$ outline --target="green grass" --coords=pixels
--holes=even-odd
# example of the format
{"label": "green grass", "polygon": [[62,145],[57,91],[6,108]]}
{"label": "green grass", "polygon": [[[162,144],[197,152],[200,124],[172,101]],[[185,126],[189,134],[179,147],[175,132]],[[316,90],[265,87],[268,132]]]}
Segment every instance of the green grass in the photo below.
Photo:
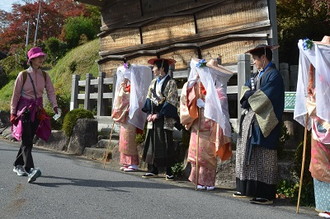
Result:
{"label": "green grass", "polygon": [[1,102],[0,106],[0,110],[7,111],[11,110],[10,109],[10,103],[13,90],[14,82],[14,80],[12,80],[3,87],[0,91],[0,102]]}
{"label": "green grass", "polygon": [[[63,96],[70,96],[71,92],[72,74],[77,74],[82,76],[80,77],[84,80],[86,73],[90,73],[94,76],[98,76],[98,66],[96,62],[99,58],[98,51],[99,53],[99,39],[96,39],[73,49],[70,51],[62,58],[58,62],[51,70],[47,71],[51,78],[55,88],[57,94]],[[13,90],[14,80],[12,80],[0,90],[0,110],[9,111],[10,109],[10,102]],[[10,75],[18,75],[19,72],[11,72]]]}
{"label": "green grass", "polygon": [[50,76],[51,77],[57,94],[64,95],[70,95],[71,90],[72,76],[74,74],[81,75],[81,78],[85,78],[86,73],[90,73],[95,76],[99,75],[98,74],[98,66],[96,62],[99,58],[98,51],[99,53],[99,40],[97,39],[92,41],[78,47],[70,51],[61,59],[58,62],[49,72]]}

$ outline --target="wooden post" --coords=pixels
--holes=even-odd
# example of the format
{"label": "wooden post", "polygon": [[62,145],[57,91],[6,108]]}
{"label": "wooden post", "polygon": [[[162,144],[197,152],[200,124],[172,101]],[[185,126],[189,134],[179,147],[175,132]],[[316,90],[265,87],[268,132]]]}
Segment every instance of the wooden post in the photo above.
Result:
{"label": "wooden post", "polygon": [[74,75],[76,74],[72,75],[72,84],[71,93],[70,110],[72,110],[78,108],[78,96],[79,90],[78,85],[80,77],[79,75]]}
{"label": "wooden post", "polygon": [[104,116],[104,102],[103,97],[104,89],[103,80],[105,76],[105,74],[104,72],[100,72],[98,78],[97,77],[98,81],[98,90],[97,107],[97,116]]}
{"label": "wooden post", "polygon": [[237,118],[238,123],[237,126],[239,123],[241,112],[241,107],[240,103],[241,91],[242,85],[243,87],[245,83],[251,76],[251,62],[250,55],[248,54],[241,54],[239,55],[238,55],[237,82],[237,99],[238,103],[237,107],[238,113],[237,111],[238,120]]}
{"label": "wooden post", "polygon": [[85,91],[84,108],[84,109],[89,110],[91,110],[90,97],[91,90],[90,81],[93,77],[92,74],[88,73],[86,75]]}

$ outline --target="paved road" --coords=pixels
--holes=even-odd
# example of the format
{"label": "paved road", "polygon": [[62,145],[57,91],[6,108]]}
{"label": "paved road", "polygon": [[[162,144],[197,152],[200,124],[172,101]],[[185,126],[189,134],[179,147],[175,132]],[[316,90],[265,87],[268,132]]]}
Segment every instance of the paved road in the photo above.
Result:
{"label": "paved road", "polygon": [[0,141],[0,219],[20,218],[24,219],[53,218],[68,218],[72,219],[95,218],[247,218],[251,219],[258,218],[318,218],[314,212],[309,209],[302,209],[301,214],[296,215],[292,207],[281,206],[280,202],[273,206],[262,206],[250,204],[248,200],[231,198],[232,191],[217,188],[214,192],[196,191],[188,182],[168,182],[163,179],[145,179],[141,178],[142,173],[127,174],[109,169],[103,169],[99,163],[76,157],[40,149],[34,149],[34,158],[36,166],[40,167],[43,175],[34,184],[27,184],[27,177],[18,177],[12,170],[12,163],[18,149],[18,144]]}

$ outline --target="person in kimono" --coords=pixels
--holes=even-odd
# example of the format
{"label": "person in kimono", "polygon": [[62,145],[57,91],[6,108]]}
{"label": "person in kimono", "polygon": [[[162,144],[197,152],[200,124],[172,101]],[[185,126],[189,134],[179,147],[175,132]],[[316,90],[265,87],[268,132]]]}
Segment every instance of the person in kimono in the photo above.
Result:
{"label": "person in kimono", "polygon": [[142,176],[145,178],[157,177],[160,171],[165,171],[165,180],[173,180],[174,176],[171,168],[175,161],[175,154],[173,140],[173,132],[174,126],[179,122],[178,109],[178,92],[175,80],[168,74],[169,70],[169,66],[174,64],[176,60],[159,58],[155,58],[148,61],[149,64],[153,65],[153,72],[155,77],[151,82],[149,87],[146,101],[142,110],[147,114],[147,132],[142,159],[148,164],[148,172]]}
{"label": "person in kimono", "polygon": [[112,115],[113,121],[120,124],[119,142],[120,162],[121,165],[120,170],[127,172],[138,171],[139,159],[137,144],[135,138],[137,133],[143,133],[146,119],[146,114],[141,111],[147,95],[149,85],[152,78],[152,74],[151,70],[148,66],[136,65],[130,65],[129,63],[125,62],[123,66],[118,67],[117,72],[116,90]]}
{"label": "person in kimono", "polygon": [[294,119],[302,125],[311,130],[311,159],[309,169],[313,178],[314,185],[315,203],[316,211],[319,211],[319,217],[330,218],[330,109],[329,111],[330,102],[330,36],[324,36],[322,41],[312,41],[307,39],[299,40],[298,47],[300,52],[299,61],[297,89],[296,100],[294,115]]}
{"label": "person in kimono", "polygon": [[282,77],[272,61],[272,49],[276,47],[265,45],[259,45],[256,47],[246,52],[252,54],[253,63],[258,71],[245,84],[242,88],[240,102],[243,109],[240,124],[240,131],[236,149],[236,186],[237,192],[233,194],[236,197],[252,197],[250,203],[261,204],[272,204],[276,196],[277,172],[278,168],[277,159],[277,150],[281,129],[282,116],[284,109],[284,85]]}
{"label": "person in kimono", "polygon": [[191,130],[190,140],[188,152],[188,160],[191,164],[191,170],[189,180],[195,184],[198,190],[213,190],[215,187],[217,161],[218,156],[222,162],[230,159],[232,154],[231,147],[231,126],[229,120],[229,116],[227,94],[227,82],[234,73],[217,64],[215,60],[210,60],[207,64],[205,60],[198,60],[192,59],[190,63],[191,69],[188,80],[183,87],[180,100],[180,120],[187,130]]}

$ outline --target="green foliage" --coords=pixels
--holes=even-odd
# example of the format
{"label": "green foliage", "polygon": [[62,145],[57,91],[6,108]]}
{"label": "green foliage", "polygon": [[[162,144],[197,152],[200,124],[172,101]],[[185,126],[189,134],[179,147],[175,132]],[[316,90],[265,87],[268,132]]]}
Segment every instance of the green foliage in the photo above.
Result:
{"label": "green foliage", "polygon": [[298,62],[299,50],[298,52],[297,44],[298,40],[307,37],[314,40],[321,40],[323,36],[329,34],[328,30],[330,29],[330,5],[328,0],[317,0],[313,1],[305,0],[277,0],[277,10],[278,32],[279,43],[280,45],[279,52],[280,62],[287,62],[290,64],[297,64]]}
{"label": "green foliage", "polygon": [[[5,73],[7,76],[8,77],[11,72],[15,72],[16,73],[24,69],[23,67],[27,60],[25,54],[24,52],[24,54],[20,52],[13,56],[8,56],[7,58],[0,60],[0,65],[3,69]],[[8,78],[8,80],[13,79],[15,78]],[[16,74],[15,79],[17,75],[18,74]]]}
{"label": "green foliage", "polygon": [[72,61],[69,66],[69,68],[72,74],[73,73],[76,71],[77,67],[77,62],[76,61]]}
{"label": "green foliage", "polygon": [[63,57],[65,54],[67,50],[67,46],[66,43],[61,41],[55,37],[51,37],[45,41],[45,50],[48,55],[51,62],[51,63],[55,64],[58,59]]}
{"label": "green foliage", "polygon": [[81,79],[82,81],[86,74],[87,73],[91,73],[95,78],[98,74],[98,66],[95,60],[99,59],[98,51],[99,51],[99,40],[93,40],[70,51],[66,53],[66,55],[57,62],[57,63],[49,72],[51,78],[55,88],[57,94],[62,95],[70,95],[71,89],[72,67],[70,70],[70,66],[72,66],[72,63],[76,63],[75,66],[75,74],[82,76]]}
{"label": "green foliage", "polygon": [[294,198],[296,193],[297,192],[299,188],[299,184],[294,182],[291,180],[282,180],[277,186],[277,193],[280,194],[286,198]]}
{"label": "green foliage", "polygon": [[99,27],[101,26],[101,15],[100,8],[95,6],[87,5],[86,6],[86,12],[87,10],[86,15],[90,18],[91,18],[92,21],[94,26]]}
{"label": "green foliage", "polygon": [[76,124],[77,120],[83,118],[90,118],[90,119],[94,118],[92,112],[84,109],[74,109],[66,114],[64,118],[63,125],[62,129],[67,136],[70,137],[72,134],[73,129]]}
{"label": "green foliage", "polygon": [[10,103],[13,90],[14,82],[14,80],[11,80],[10,82],[5,85],[5,86],[0,89],[0,102],[1,102],[0,106],[0,110],[7,111],[11,110],[10,109]]}
{"label": "green foliage", "polygon": [[174,176],[177,177],[182,177],[184,172],[184,163],[182,162],[178,162],[180,163],[177,163],[171,168]]}
{"label": "green foliage", "polygon": [[283,150],[284,150],[285,143],[288,139],[289,141],[290,136],[288,132],[288,130],[284,123],[282,123],[281,127],[282,127],[281,131],[281,135],[279,141],[278,149],[277,150],[279,158],[279,159],[283,158],[285,154],[284,154]]}
{"label": "green foliage", "polygon": [[137,134],[135,140],[136,143],[139,144],[143,143],[145,141],[146,133],[145,135],[146,131],[145,131],[141,134]]}
{"label": "green foliage", "polygon": [[87,17],[80,16],[78,17],[71,17],[67,19],[65,24],[63,28],[64,29],[65,39],[67,41],[68,45],[69,48],[73,48],[79,45],[80,40],[82,35],[85,35],[89,41],[90,40],[95,39],[96,35],[97,34],[99,30],[98,31],[99,26],[94,26],[93,20],[92,19]]}
{"label": "green foliage", "polygon": [[[277,193],[282,196],[289,198],[294,202],[297,202],[298,197],[299,185],[299,180],[301,173],[303,145],[302,141],[297,148],[294,157],[294,163],[292,171],[292,175],[291,180],[284,180],[279,183],[277,187]],[[311,138],[310,133],[307,135],[306,150],[305,165],[302,186],[301,197],[300,202],[302,206],[315,206],[314,200],[314,194],[313,179],[310,173],[308,168],[310,161],[310,156],[311,144],[310,140]]]}
{"label": "green foliage", "polygon": [[[57,130],[61,130],[62,128],[63,123],[63,119],[65,116],[70,110],[70,96],[58,95],[56,96],[58,106],[61,110],[62,112],[61,117],[57,120],[51,119],[51,125],[52,129]],[[51,117],[55,115],[55,114],[49,101],[45,100],[47,101],[44,101],[45,105],[45,107],[44,107],[48,115],[52,116]]]}

